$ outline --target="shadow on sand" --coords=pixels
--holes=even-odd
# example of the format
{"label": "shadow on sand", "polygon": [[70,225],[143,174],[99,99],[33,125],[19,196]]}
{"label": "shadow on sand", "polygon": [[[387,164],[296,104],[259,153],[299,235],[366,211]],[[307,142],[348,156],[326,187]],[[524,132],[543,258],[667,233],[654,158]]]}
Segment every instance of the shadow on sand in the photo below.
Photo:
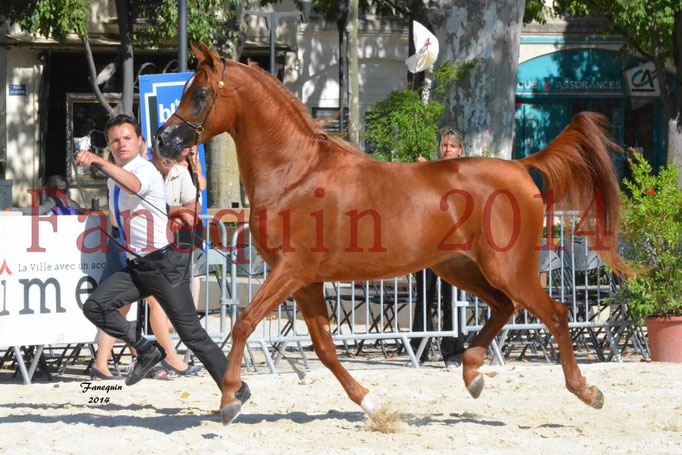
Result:
{"label": "shadow on sand", "polygon": [[[140,405],[135,404],[124,406],[113,404],[102,405],[96,408],[99,412],[90,412],[94,407],[87,405],[76,405],[68,403],[54,404],[0,403],[0,408],[8,409],[12,415],[0,418],[0,425],[7,423],[24,423],[49,424],[61,422],[67,424],[84,424],[99,427],[132,427],[145,428],[166,434],[170,434],[199,426],[204,422],[213,422],[219,426],[220,420],[218,412],[193,407],[179,408],[158,408],[150,404]],[[360,423],[366,421],[364,412],[343,412],[331,410],[323,414],[309,414],[302,412],[296,412],[265,414],[260,413],[248,414],[241,414],[233,425],[245,424],[250,425],[266,422],[275,423],[286,420],[299,424],[329,420],[341,420],[351,423]],[[421,427],[433,424],[454,425],[461,423],[470,423],[494,427],[505,426],[505,422],[483,419],[467,413],[451,414],[447,417],[435,415],[431,416],[403,414],[401,420],[411,426]],[[59,415],[42,415],[67,410],[71,413]],[[144,411],[153,415],[141,416],[129,414]]]}

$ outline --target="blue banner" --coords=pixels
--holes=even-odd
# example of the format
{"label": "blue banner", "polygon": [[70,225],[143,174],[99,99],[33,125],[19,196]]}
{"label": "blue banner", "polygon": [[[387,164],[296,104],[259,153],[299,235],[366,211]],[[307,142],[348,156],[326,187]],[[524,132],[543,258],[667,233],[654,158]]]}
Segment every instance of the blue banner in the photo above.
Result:
{"label": "blue banner", "polygon": [[[148,154],[157,130],[173,115],[179,105],[185,83],[194,73],[190,72],[183,73],[170,73],[146,75],[141,75],[139,79],[140,95],[140,121],[143,134],[147,140]],[[206,176],[206,170],[204,148],[203,144],[198,147],[199,158],[204,176]],[[202,201],[201,214],[207,214],[207,195],[205,189],[201,194]]]}

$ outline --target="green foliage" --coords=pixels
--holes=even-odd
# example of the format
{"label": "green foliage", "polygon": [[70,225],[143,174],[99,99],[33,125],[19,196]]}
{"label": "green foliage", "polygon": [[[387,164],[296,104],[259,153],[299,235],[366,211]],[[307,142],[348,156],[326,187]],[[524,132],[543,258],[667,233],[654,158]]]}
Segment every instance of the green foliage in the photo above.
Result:
{"label": "green foliage", "polygon": [[400,91],[394,91],[384,100],[373,105],[366,118],[365,137],[376,146],[373,156],[384,161],[390,161],[413,162],[420,153],[427,156],[438,147],[438,129],[437,122],[444,109],[443,104],[432,100],[425,105],[416,91],[407,89]]}
{"label": "green foliage", "polygon": [[477,63],[477,58],[463,63],[448,61],[440,68],[434,72],[434,78],[435,86],[433,92],[437,98],[441,98],[445,96],[451,84],[454,83],[462,78],[466,72],[473,68]]}
{"label": "green foliage", "polygon": [[417,91],[409,89],[393,92],[385,99],[373,105],[367,115],[366,120],[365,138],[375,146],[373,153],[374,158],[385,161],[413,162],[420,155],[434,159],[437,154],[439,121],[446,105],[440,100],[447,92],[448,85],[461,78],[465,72],[476,64],[476,60],[464,63],[449,62],[434,73],[434,87],[431,99],[425,104]]}
{"label": "green foliage", "polygon": [[27,1],[6,1],[0,2],[0,17],[7,19],[12,23],[16,23],[24,30],[30,33],[53,38],[61,42],[65,41],[67,35],[74,32],[80,37],[87,37],[86,26],[90,16],[91,6],[94,0],[29,0]]}
{"label": "green foliage", "polygon": [[[0,15],[11,22],[16,23],[25,31],[46,37],[51,37],[63,43],[69,33],[75,33],[80,37],[88,37],[86,27],[94,0],[31,0],[29,1],[0,1]],[[136,24],[134,28],[134,41],[136,45],[147,46],[157,46],[165,40],[169,40],[177,36],[178,8],[177,0],[130,0],[128,4],[130,16]],[[215,45],[226,40],[235,38],[238,33],[235,26],[230,26],[229,21],[234,18],[236,7],[242,4],[241,0],[194,0],[187,2],[188,14],[188,36],[192,39]],[[216,15],[217,11],[222,11],[222,15]]]}
{"label": "green foliage", "polygon": [[634,314],[640,317],[682,316],[682,191],[677,186],[677,168],[670,164],[660,170],[658,175],[652,175],[650,165],[641,155],[636,155],[630,163],[633,172],[631,180],[624,180],[625,185],[631,193],[631,197],[625,199],[622,224],[622,235],[627,247],[627,258],[640,265],[650,267],[648,270],[629,277],[617,296],[628,298],[630,307]]}
{"label": "green foliage", "polygon": [[653,19],[655,19],[659,30],[661,51],[664,57],[672,57],[674,15],[682,11],[682,2],[678,0],[554,0],[554,9],[557,14],[583,15],[600,16],[606,18],[609,24],[607,32],[616,32],[625,34],[631,45],[653,55],[650,33]]}
{"label": "green foliage", "polygon": [[[213,46],[217,46],[225,41],[236,39],[239,33],[236,26],[229,23],[235,16],[236,8],[242,4],[241,0],[195,0],[187,2],[187,33],[190,38],[196,41],[201,41]],[[148,0],[135,2],[136,16],[144,19],[145,26],[135,30],[135,43],[146,46],[157,46],[165,40],[169,40],[177,36],[178,18],[178,0]],[[222,17],[215,13],[222,10]]]}
{"label": "green foliage", "polygon": [[524,25],[534,21],[542,24],[546,24],[546,11],[545,4],[544,0],[527,0],[525,6],[523,21]]}

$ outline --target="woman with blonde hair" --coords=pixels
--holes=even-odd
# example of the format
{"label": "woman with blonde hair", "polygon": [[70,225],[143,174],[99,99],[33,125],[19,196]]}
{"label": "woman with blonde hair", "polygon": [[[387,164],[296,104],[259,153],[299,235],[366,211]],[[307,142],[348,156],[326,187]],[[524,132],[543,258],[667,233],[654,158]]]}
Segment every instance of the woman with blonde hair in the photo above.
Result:
{"label": "woman with blonde hair", "polygon": [[[459,158],[463,156],[463,138],[461,133],[457,129],[451,128],[445,128],[441,130],[438,149],[438,159],[444,159]],[[429,161],[420,155],[416,159],[417,162],[424,162]]]}
{"label": "woman with blonde hair", "polygon": [[[417,288],[415,308],[412,328],[413,332],[432,331],[436,330],[433,320],[433,312],[438,306],[436,302],[438,295],[442,296],[441,302],[442,324],[442,331],[451,331],[453,322],[452,311],[452,286],[441,280],[441,292],[437,293],[437,278],[432,270],[429,268],[415,273]],[[438,151],[438,159],[455,159],[463,156],[463,138],[461,133],[452,127],[441,130]],[[464,336],[458,326],[458,337],[442,337],[440,348],[446,367],[453,368],[461,365],[461,356],[464,351],[463,340]],[[418,360],[422,363],[428,359],[429,341]],[[421,338],[412,338],[411,343],[412,349],[416,352],[421,342]],[[416,158],[418,162],[424,162],[428,160],[420,155]],[[426,327],[423,326],[426,319]]]}

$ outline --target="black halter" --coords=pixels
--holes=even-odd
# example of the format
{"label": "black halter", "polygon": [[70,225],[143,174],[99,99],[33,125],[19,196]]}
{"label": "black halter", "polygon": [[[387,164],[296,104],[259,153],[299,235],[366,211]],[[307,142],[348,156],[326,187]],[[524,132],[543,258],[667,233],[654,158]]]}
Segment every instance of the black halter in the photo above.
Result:
{"label": "black halter", "polygon": [[[197,125],[187,120],[182,117],[175,111],[172,116],[175,116],[183,122],[188,126],[194,130],[196,138],[193,145],[197,146],[202,143],[202,138],[205,124],[211,112],[216,100],[218,97],[217,91],[214,96],[206,115],[200,125]],[[223,68],[222,72],[221,79],[218,84],[219,89],[223,88],[224,84],[224,80],[226,67],[226,58],[220,58],[223,64]]]}

